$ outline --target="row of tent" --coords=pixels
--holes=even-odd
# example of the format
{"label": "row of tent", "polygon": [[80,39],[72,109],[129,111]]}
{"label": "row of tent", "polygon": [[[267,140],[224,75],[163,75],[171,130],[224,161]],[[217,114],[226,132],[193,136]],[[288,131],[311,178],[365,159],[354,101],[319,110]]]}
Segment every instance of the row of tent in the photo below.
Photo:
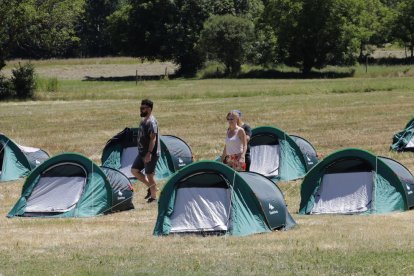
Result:
{"label": "row of tent", "polygon": [[[166,184],[159,198],[159,212],[154,232],[155,236],[173,233],[224,233],[236,235],[243,235],[280,229],[288,229],[296,224],[288,212],[280,189],[271,180],[290,180],[300,178],[306,174],[302,184],[300,210],[300,214],[321,214],[328,213],[351,214],[381,213],[406,210],[413,207],[414,178],[407,168],[394,160],[382,157],[377,157],[365,151],[354,149],[343,150],[333,153],[318,163],[316,152],[310,143],[301,137],[289,135],[279,129],[270,127],[260,127],[253,130],[253,134],[250,141],[253,172],[236,172],[221,163],[210,161],[201,161],[185,166],[192,161],[191,148],[182,140],[173,136],[166,136],[161,138],[162,154],[157,169],[160,173],[157,177],[162,178],[175,173]],[[122,171],[128,174],[130,170],[131,159],[136,156],[136,130],[127,128],[109,140],[103,151],[102,160],[103,167],[99,167],[86,157],[76,154],[63,154],[50,158],[33,171],[25,181],[21,198],[10,212],[8,217],[19,216],[90,216],[133,208],[132,201],[132,191],[128,177]],[[3,145],[3,161],[7,156],[6,146],[10,144],[10,140]]]}
{"label": "row of tent", "polygon": [[[250,140],[252,165],[251,163],[251,171],[259,173],[275,180],[283,180],[287,181],[302,177],[318,162],[316,150],[308,141],[301,137],[287,134],[281,130],[273,127],[258,127],[253,130],[252,139]],[[14,180],[27,176],[33,169],[49,158],[48,153],[41,149],[19,145],[4,135],[0,133],[0,182]],[[102,155],[101,161],[104,166],[120,170],[130,178],[134,178],[129,170],[133,161],[137,154],[137,128],[126,128],[110,139],[105,146]],[[186,142],[177,137],[164,134],[161,138],[161,157],[157,165],[157,179],[165,179],[173,173],[193,161],[191,149]],[[414,118],[409,121],[404,129],[393,136],[393,142],[390,148],[396,151],[414,151]]]}

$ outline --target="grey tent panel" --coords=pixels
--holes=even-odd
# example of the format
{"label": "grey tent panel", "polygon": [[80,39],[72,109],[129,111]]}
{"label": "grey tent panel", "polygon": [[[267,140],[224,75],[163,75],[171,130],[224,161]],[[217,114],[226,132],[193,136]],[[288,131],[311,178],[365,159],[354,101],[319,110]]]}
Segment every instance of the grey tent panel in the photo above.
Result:
{"label": "grey tent panel", "polygon": [[392,159],[384,157],[379,157],[382,161],[386,163],[396,174],[403,184],[406,193],[408,204],[408,208],[410,209],[414,208],[414,177],[408,169],[400,163]]}
{"label": "grey tent panel", "polygon": [[374,172],[349,172],[347,173],[336,173],[326,174],[323,176],[321,186],[320,186],[315,199],[315,204],[312,209],[311,213],[316,214],[328,214],[332,213],[337,214],[346,214],[361,213],[367,211],[371,208],[372,194],[374,179]]}
{"label": "grey tent panel", "polygon": [[290,135],[290,136],[295,142],[299,147],[304,157],[306,162],[307,170],[309,170],[318,163],[318,160],[317,153],[314,147],[305,139],[299,136],[295,135]]}
{"label": "grey tent panel", "polygon": [[24,153],[27,158],[29,162],[33,168],[38,166],[42,163],[49,158],[49,155],[44,151],[40,149],[34,152],[24,152]]}
{"label": "grey tent panel", "polygon": [[27,200],[27,204],[25,213],[60,213],[68,211],[74,208],[79,200],[86,182],[86,178],[82,177],[41,177],[38,183]]}
{"label": "grey tent panel", "polygon": [[170,155],[174,164],[174,170],[178,170],[192,162],[192,152],[189,146],[181,139],[175,136],[169,135],[164,135],[160,136],[160,138],[163,143],[164,143],[167,149],[170,153]]}
{"label": "grey tent panel", "polygon": [[116,211],[120,211],[134,209],[134,206],[132,202],[133,196],[133,192],[131,183],[128,177],[124,174],[118,170],[106,167],[101,167],[102,171],[104,172],[107,177],[112,188],[113,193],[112,198],[112,206],[111,210],[112,212]]}
{"label": "grey tent panel", "polygon": [[188,187],[178,189],[175,201],[174,210],[171,216],[171,233],[194,232],[227,231],[230,214],[230,190],[228,189],[211,187],[207,188]]}
{"label": "grey tent panel", "polygon": [[261,204],[266,218],[269,225],[270,229],[282,229],[280,228],[288,229],[292,228],[296,223],[291,216],[288,211],[286,205],[282,192],[277,185],[267,178],[262,175],[256,173],[248,172],[239,172],[240,175],[245,181],[253,191],[256,196]]}

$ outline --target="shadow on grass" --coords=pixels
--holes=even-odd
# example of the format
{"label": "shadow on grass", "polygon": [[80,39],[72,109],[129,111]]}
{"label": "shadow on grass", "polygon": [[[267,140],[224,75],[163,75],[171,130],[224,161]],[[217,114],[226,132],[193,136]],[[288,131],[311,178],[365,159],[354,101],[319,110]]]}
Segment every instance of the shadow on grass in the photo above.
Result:
{"label": "shadow on grass", "polygon": [[[227,78],[234,79],[244,79],[248,78],[255,79],[326,79],[345,78],[354,76],[355,70],[349,70],[346,72],[326,71],[322,72],[311,72],[305,75],[300,72],[286,72],[270,69],[271,70],[261,69],[259,70],[250,70],[249,72],[241,73],[235,76],[229,75],[223,72],[205,73],[200,79],[223,79]],[[153,75],[135,76],[131,75],[131,76],[103,77],[94,77],[86,76],[83,81],[106,81],[110,82],[123,81],[133,81],[137,82],[144,81],[157,81],[165,79],[174,79],[182,77],[178,75],[168,75],[167,77],[164,75]]]}
{"label": "shadow on grass", "polygon": [[[107,77],[102,77],[104,76],[99,77],[95,77],[85,76],[84,80],[82,81],[108,81],[112,82],[121,81],[138,81],[136,82],[143,81],[156,81],[161,80],[167,78],[163,75],[152,75],[136,76],[130,75],[132,76],[127,76]],[[169,78],[174,78],[174,75],[170,75],[166,77]]]}
{"label": "shadow on grass", "polygon": [[249,72],[241,73],[235,76],[228,75],[223,72],[206,73],[201,79],[219,78],[223,78],[244,79],[248,78],[255,79],[327,79],[344,78],[353,77],[355,73],[354,69],[343,72],[331,71],[317,72],[313,71],[305,75],[301,72],[285,72],[272,69],[261,69],[257,70],[250,70]]}
{"label": "shadow on grass", "polygon": [[237,78],[254,78],[261,79],[259,78],[280,79],[320,79],[327,78],[331,79],[338,78],[345,78],[354,76],[355,70],[352,69],[347,72],[326,71],[322,72],[315,72],[313,71],[307,74],[304,74],[300,72],[286,72],[274,70],[252,70],[248,72],[240,74]]}

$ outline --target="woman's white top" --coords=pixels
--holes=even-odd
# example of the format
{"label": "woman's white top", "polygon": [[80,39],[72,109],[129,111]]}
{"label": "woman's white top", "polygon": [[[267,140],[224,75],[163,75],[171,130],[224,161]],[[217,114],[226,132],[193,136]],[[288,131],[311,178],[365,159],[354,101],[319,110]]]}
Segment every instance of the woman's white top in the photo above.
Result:
{"label": "woman's white top", "polygon": [[229,131],[227,132],[226,139],[225,144],[226,142],[226,155],[238,154],[243,152],[243,144],[241,140],[238,135],[238,131],[240,130],[237,130],[233,136],[229,138],[228,135]]}

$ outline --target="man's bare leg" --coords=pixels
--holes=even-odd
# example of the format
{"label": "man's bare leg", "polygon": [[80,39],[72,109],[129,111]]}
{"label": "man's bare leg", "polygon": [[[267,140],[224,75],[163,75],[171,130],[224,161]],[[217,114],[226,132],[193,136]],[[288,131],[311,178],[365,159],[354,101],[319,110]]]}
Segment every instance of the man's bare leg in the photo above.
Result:
{"label": "man's bare leg", "polygon": [[147,178],[149,185],[148,187],[150,188],[151,196],[154,199],[158,198],[157,197],[157,188],[155,180],[155,174],[149,174],[148,173]]}

